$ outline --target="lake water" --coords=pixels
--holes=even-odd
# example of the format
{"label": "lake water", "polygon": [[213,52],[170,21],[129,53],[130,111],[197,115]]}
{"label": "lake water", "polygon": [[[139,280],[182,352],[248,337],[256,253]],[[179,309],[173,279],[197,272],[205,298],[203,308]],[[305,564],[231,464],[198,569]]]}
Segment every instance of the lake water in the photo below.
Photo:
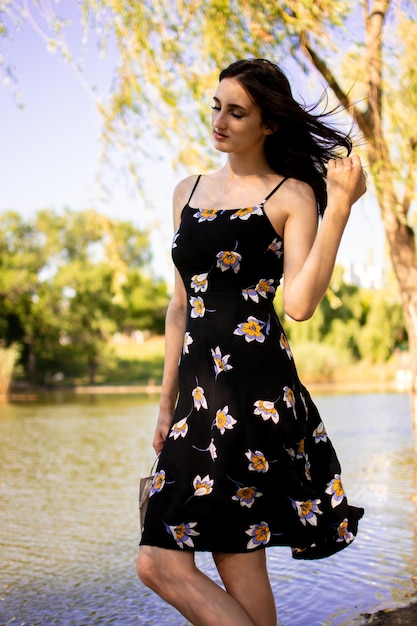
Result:
{"label": "lake water", "polygon": [[[14,402],[0,407],[0,624],[81,626],[88,625],[183,625],[188,624],[176,611],[162,602],[139,582],[135,573],[136,550],[139,539],[137,508],[138,477],[148,472],[154,458],[150,444],[157,410],[157,400],[131,395],[49,395],[32,402]],[[361,614],[409,603],[417,594],[417,543],[415,463],[409,397],[402,394],[319,395],[315,399],[342,463],[344,486],[352,503],[366,508],[359,535],[351,547],[326,560],[314,562],[293,561],[288,548],[275,548],[268,551],[270,576],[278,608],[279,626],[350,626],[362,623]],[[198,555],[198,562],[210,575],[215,576],[210,555]]]}

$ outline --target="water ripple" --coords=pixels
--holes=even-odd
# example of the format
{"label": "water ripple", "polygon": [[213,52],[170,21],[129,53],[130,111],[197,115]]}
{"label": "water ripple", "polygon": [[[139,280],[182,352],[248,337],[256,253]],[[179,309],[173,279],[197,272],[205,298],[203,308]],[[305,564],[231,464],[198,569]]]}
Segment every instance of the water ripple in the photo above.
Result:
{"label": "water ripple", "polygon": [[[161,601],[138,581],[135,574],[136,547],[138,542],[137,497],[137,477],[146,473],[152,464],[153,454],[150,444],[157,409],[156,404],[133,396],[69,398],[63,404],[49,398],[37,404],[15,403],[2,408],[0,419],[0,540],[1,560],[0,583],[0,626],[13,625],[47,626],[122,625],[184,626],[188,623],[173,609]],[[323,397],[316,401],[342,462],[344,484],[352,503],[367,508],[358,537],[348,549],[324,561],[304,562],[292,560],[289,549],[279,548],[268,551],[268,564],[279,616],[279,626],[352,626],[361,624],[360,614],[403,604],[416,595],[415,576],[417,560],[416,508],[411,496],[416,492],[416,474],[412,442],[411,420],[407,396],[392,394]],[[197,561],[202,569],[218,580],[210,554],[198,554]]]}

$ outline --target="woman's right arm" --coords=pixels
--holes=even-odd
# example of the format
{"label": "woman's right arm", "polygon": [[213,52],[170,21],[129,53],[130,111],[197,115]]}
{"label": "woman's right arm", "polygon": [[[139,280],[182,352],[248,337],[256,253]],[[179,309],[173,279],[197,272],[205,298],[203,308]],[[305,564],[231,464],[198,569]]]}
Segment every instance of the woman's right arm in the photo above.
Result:
{"label": "woman's right arm", "polygon": [[176,270],[174,293],[167,310],[165,326],[165,347],[164,368],[160,400],[159,414],[153,441],[153,447],[158,455],[161,451],[168,433],[176,403],[178,391],[178,363],[183,345],[185,329],[186,313],[186,299],[184,286],[181,278]]}
{"label": "woman's right arm", "polygon": [[[175,277],[174,292],[167,310],[165,325],[165,347],[164,368],[160,398],[159,414],[154,435],[153,446],[156,453],[160,453],[167,437],[178,395],[178,364],[183,346],[186,322],[186,291],[180,273],[175,269]],[[174,207],[174,229],[178,229],[181,219],[181,213],[196,177],[187,178],[179,183],[174,192],[173,203]]]}

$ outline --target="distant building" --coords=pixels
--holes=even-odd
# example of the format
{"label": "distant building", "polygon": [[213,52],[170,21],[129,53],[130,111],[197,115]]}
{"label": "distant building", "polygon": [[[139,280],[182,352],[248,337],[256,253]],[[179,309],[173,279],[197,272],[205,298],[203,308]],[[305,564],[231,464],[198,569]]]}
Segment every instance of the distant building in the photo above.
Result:
{"label": "distant building", "polygon": [[368,264],[350,263],[349,265],[345,265],[344,280],[347,284],[355,285],[367,289],[381,289],[384,284],[384,271],[382,266]]}

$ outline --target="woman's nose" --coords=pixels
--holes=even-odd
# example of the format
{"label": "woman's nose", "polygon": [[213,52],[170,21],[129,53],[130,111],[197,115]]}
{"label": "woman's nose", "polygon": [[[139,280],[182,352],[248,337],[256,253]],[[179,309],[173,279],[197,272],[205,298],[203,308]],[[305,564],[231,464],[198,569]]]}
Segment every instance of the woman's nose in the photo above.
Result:
{"label": "woman's nose", "polygon": [[224,128],[225,126],[225,117],[223,112],[221,111],[215,111],[215,115],[213,115],[213,125],[217,128]]}

